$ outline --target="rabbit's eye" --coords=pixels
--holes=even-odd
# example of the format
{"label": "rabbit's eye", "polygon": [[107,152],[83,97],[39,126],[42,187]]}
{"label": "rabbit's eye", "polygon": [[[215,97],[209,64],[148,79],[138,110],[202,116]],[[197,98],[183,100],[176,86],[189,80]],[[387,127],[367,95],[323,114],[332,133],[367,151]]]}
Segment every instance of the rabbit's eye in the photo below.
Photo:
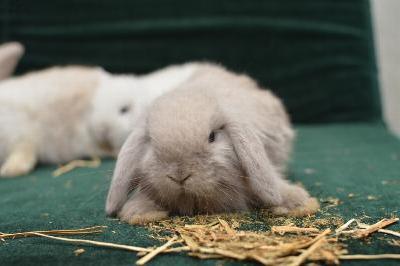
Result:
{"label": "rabbit's eye", "polygon": [[126,105],[122,107],[121,107],[119,111],[121,115],[122,114],[125,114],[130,111],[130,106]]}
{"label": "rabbit's eye", "polygon": [[208,139],[209,143],[211,143],[215,141],[215,133],[216,132],[212,131],[209,136]]}

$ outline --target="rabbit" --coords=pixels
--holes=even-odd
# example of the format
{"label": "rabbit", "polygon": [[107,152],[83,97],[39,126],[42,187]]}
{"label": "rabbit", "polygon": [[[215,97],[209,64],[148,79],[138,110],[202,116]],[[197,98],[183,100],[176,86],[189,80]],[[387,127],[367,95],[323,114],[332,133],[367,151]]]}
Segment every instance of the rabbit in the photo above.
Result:
{"label": "rabbit", "polygon": [[62,163],[88,156],[116,156],[123,143],[135,125],[135,121],[140,114],[153,100],[189,77],[196,66],[189,64],[168,67],[146,75],[117,75],[111,74],[99,67],[70,66],[56,67],[30,73],[0,82],[0,177],[12,177],[26,174],[33,170],[37,163]]}
{"label": "rabbit", "polygon": [[212,63],[202,63],[190,78],[174,89],[157,98],[142,115],[120,151],[106,201],[106,214],[132,224],[140,224],[163,219],[171,215],[189,215],[247,211],[257,208],[267,208],[275,214],[301,216],[316,212],[319,207],[318,201],[310,196],[305,189],[288,181],[284,177],[295,135],[284,107],[280,100],[269,91],[260,89],[256,82],[244,74],[237,74],[227,70],[223,67]]}
{"label": "rabbit", "polygon": [[17,42],[10,42],[0,45],[0,81],[10,77],[13,73],[19,61],[23,55],[25,50],[23,45]]}

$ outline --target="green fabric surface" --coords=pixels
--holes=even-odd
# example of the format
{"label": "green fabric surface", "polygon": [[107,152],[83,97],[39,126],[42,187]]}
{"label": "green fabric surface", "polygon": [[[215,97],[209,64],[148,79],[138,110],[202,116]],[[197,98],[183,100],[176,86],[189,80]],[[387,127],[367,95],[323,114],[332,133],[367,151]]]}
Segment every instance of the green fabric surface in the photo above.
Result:
{"label": "green fabric surface", "polygon": [[[400,216],[399,204],[400,194],[400,141],[389,134],[383,124],[361,123],[359,124],[342,124],[303,126],[298,127],[298,139],[290,170],[290,179],[302,182],[317,198],[338,197],[344,202],[340,205],[330,209],[330,213],[341,216],[345,220],[356,217],[369,216],[368,222],[375,222],[384,217]],[[148,232],[142,227],[120,224],[118,221],[106,218],[103,210],[105,197],[114,163],[106,160],[98,169],[79,169],[56,178],[50,175],[55,166],[43,166],[27,177],[0,180],[0,232],[78,228],[96,225],[108,225],[106,233],[97,235],[77,236],[83,238],[142,246],[149,246],[159,243],[149,237]],[[0,265],[133,265],[136,259],[135,253],[85,246],[86,252],[77,258],[73,253],[77,246],[45,239],[31,238],[10,240],[0,244]],[[373,235],[370,242],[353,241],[349,247],[350,253],[399,253],[398,247],[391,246],[379,238],[390,239],[391,237]],[[179,255],[163,255],[152,261],[151,265],[216,265],[216,260],[202,261]],[[345,261],[342,265],[398,265],[398,261]],[[367,200],[367,195],[376,196],[377,200]],[[355,193],[354,198],[348,199],[348,193]],[[226,265],[237,264],[227,260]],[[392,229],[399,230],[400,226],[396,225]],[[261,228],[268,228],[267,224]]]}
{"label": "green fabric surface", "polygon": [[270,87],[283,98],[295,122],[370,121],[380,117],[376,70],[370,20],[369,0],[271,0],[267,1],[227,0],[218,1],[208,0],[199,1],[157,0],[138,1],[124,0],[0,0],[0,42],[18,40],[26,45],[27,51],[18,72],[22,72],[56,64],[90,64],[101,65],[111,71],[144,73],[169,64],[197,60],[210,60],[220,62],[235,70],[252,74],[263,86]]}

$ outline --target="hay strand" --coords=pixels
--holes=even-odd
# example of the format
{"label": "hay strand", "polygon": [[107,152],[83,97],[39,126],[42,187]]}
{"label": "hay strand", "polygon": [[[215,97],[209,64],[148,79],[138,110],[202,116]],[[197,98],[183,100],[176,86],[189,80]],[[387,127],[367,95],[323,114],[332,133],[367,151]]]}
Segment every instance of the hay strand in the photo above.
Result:
{"label": "hay strand", "polygon": [[351,255],[342,255],[341,254],[340,259],[345,260],[368,260],[387,259],[400,259],[400,254],[371,254],[373,255],[365,254],[355,254]]}
{"label": "hay strand", "polygon": [[77,168],[96,168],[100,166],[101,162],[100,158],[96,157],[95,157],[91,160],[74,160],[66,164],[61,166],[52,173],[53,177],[58,177],[71,171]]}
{"label": "hay strand", "polygon": [[38,231],[19,232],[17,233],[0,233],[0,239],[5,240],[3,239],[12,238],[12,239],[19,238],[30,237],[37,236],[37,233],[41,234],[52,235],[78,235],[85,234],[102,233],[106,227],[107,226],[95,226],[91,227],[78,229],[56,230]]}
{"label": "hay strand", "polygon": [[85,244],[94,246],[105,247],[109,248],[126,250],[136,252],[141,252],[143,251],[148,253],[149,249],[145,248],[126,245],[121,244],[117,244],[106,242],[87,240],[81,239],[77,239],[58,237],[52,236],[44,234],[38,233],[33,232],[34,235],[42,237],[60,241],[72,243],[77,244]]}
{"label": "hay strand", "polygon": [[174,242],[179,238],[176,236],[174,236],[170,239],[163,245],[150,252],[146,255],[140,259],[136,262],[136,265],[143,265],[145,264],[153,258],[164,251],[165,250],[172,245],[176,243]]}
{"label": "hay strand", "polygon": [[388,219],[383,219],[376,223],[364,229],[355,232],[355,237],[358,238],[363,238],[367,237],[371,234],[387,226],[397,222],[400,219],[398,218],[392,218]]}

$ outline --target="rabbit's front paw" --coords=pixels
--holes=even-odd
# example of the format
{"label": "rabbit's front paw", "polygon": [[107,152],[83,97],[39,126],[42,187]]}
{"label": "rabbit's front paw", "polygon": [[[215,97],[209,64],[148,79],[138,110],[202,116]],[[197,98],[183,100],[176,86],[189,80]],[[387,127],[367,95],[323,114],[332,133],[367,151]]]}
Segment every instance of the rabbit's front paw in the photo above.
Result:
{"label": "rabbit's front paw", "polygon": [[280,215],[297,217],[301,217],[309,215],[311,215],[317,212],[320,206],[318,200],[315,198],[311,197],[304,201],[301,205],[293,206],[295,207],[280,206],[272,208],[272,213],[276,215]]}
{"label": "rabbit's front paw", "polygon": [[319,204],[317,199],[310,196],[306,190],[302,186],[288,183],[284,183],[281,189],[281,193],[283,201],[279,205],[272,207],[272,212],[277,215],[295,216],[296,217],[305,216],[313,214],[317,212],[319,208]]}
{"label": "rabbit's front paw", "polygon": [[3,177],[14,177],[23,175],[27,174],[33,169],[34,165],[34,163],[30,160],[24,160],[24,158],[20,157],[10,157],[1,167],[0,172],[0,176]]}
{"label": "rabbit's front paw", "polygon": [[13,151],[10,154],[1,167],[0,172],[0,177],[14,177],[24,175],[30,172],[35,166],[37,161],[37,157],[35,151],[34,146],[28,142],[22,142],[15,146]]}
{"label": "rabbit's front paw", "polygon": [[130,224],[145,224],[156,221],[164,219],[168,217],[168,212],[164,211],[148,211],[150,212],[142,213],[134,213],[136,212],[130,213],[126,213],[121,216],[121,220],[126,222]]}
{"label": "rabbit's front paw", "polygon": [[137,191],[124,205],[120,211],[119,210],[118,216],[121,220],[130,224],[144,224],[155,221],[164,219],[168,217],[168,212],[164,210],[160,207],[152,200],[145,194],[141,191]]}

